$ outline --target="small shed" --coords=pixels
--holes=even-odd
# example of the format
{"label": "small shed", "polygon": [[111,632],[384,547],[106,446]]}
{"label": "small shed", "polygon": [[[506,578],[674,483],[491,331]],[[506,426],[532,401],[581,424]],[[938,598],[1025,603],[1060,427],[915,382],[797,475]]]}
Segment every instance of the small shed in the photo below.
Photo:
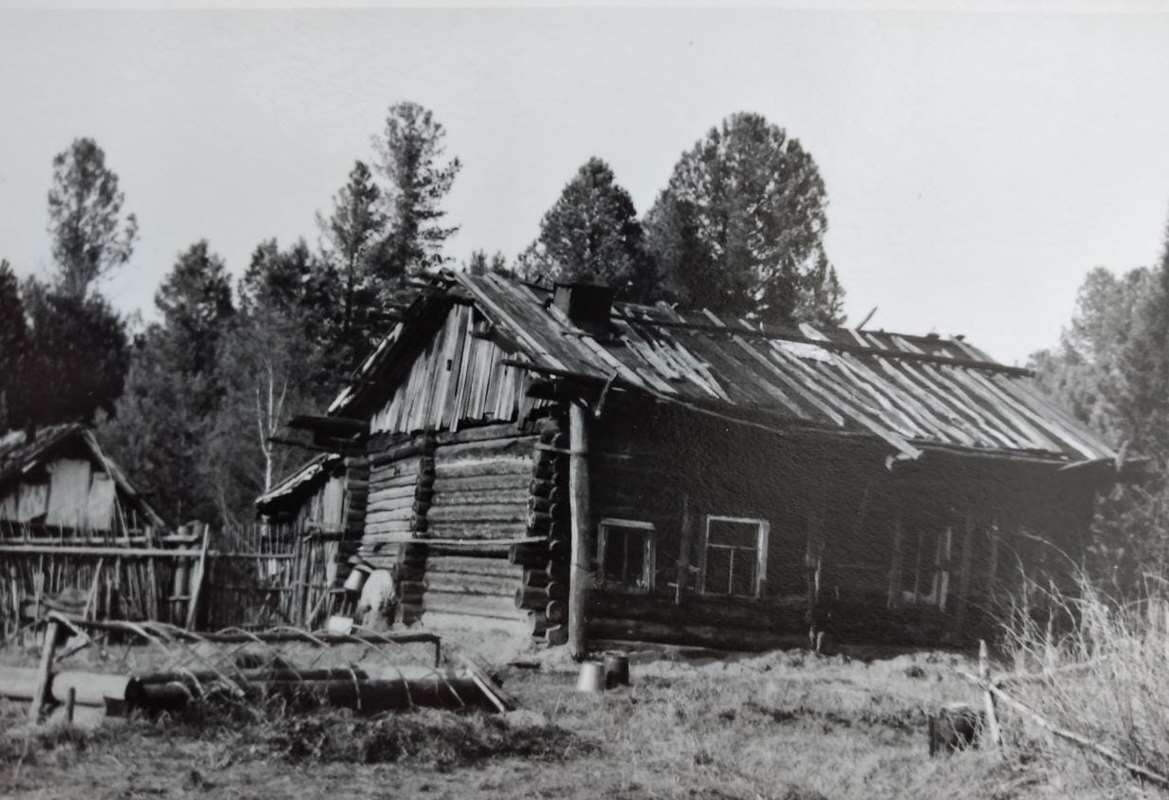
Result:
{"label": "small shed", "polygon": [[324,530],[337,531],[343,528],[346,508],[346,487],[344,458],[338,453],[320,453],[308,460],[255,500],[257,512],[266,522],[301,529],[310,527]]}
{"label": "small shed", "polygon": [[496,275],[437,275],[322,418],[304,421],[322,445],[367,461],[369,494],[360,516],[362,557],[398,572],[403,622],[432,626],[487,626],[584,648],[593,640],[635,640],[749,649],[810,641],[825,633],[844,641],[960,642],[980,633],[994,608],[1025,574],[1065,581],[1062,554],[1082,552],[1095,494],[1141,469],[1043,395],[1027,370],[998,363],[962,339],[845,329],[777,329],[704,311],[614,302],[610,288],[584,284],[541,287]]}
{"label": "small shed", "polygon": [[0,526],[8,536],[18,532],[36,531],[59,535],[122,536],[148,528],[162,529],[163,521],[112,460],[104,453],[92,431],[79,424],[59,424],[29,430],[13,430],[0,434]]}

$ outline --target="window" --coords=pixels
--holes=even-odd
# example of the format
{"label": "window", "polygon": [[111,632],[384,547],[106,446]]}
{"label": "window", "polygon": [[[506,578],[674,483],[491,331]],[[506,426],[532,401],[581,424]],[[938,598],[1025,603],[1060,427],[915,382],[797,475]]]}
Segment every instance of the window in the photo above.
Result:
{"label": "window", "polygon": [[601,569],[600,582],[602,586],[644,593],[652,592],[654,581],[654,527],[652,523],[617,519],[604,519],[600,524],[598,547],[598,559]]}
{"label": "window", "polygon": [[905,540],[901,568],[901,602],[908,605],[935,605],[945,611],[949,589],[952,548],[952,527],[937,520],[927,519],[905,530]]}
{"label": "window", "polygon": [[766,520],[721,516],[708,516],[706,522],[706,541],[703,556],[703,593],[717,595],[757,597],[762,595],[766,571],[766,559],[769,524]]}

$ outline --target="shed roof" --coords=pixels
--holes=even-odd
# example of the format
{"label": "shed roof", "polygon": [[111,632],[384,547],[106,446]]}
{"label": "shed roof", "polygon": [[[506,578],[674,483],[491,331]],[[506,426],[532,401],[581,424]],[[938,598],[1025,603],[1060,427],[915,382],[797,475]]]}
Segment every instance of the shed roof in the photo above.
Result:
{"label": "shed roof", "polygon": [[805,430],[831,435],[862,435],[882,440],[898,459],[914,459],[930,447],[984,455],[1023,456],[1072,463],[1117,460],[1117,453],[1110,445],[1043,394],[1028,370],[1000,364],[961,339],[803,326],[797,331],[777,329],[742,320],[722,318],[709,311],[681,311],[665,305],[613,304],[611,336],[600,339],[576,327],[552,301],[551,290],[498,276],[443,273],[364,363],[355,380],[332,404],[329,413],[342,415],[380,389],[368,377],[394,359],[421,310],[434,302],[472,302],[512,346],[516,368],[615,385],[669,402],[755,424],[762,420],[776,431]]}
{"label": "shed roof", "polygon": [[24,474],[50,461],[62,447],[76,442],[86,451],[92,461],[109,475],[124,498],[131,499],[155,526],[164,526],[164,521],[135,488],[114,461],[104,453],[92,431],[77,422],[38,427],[31,436],[23,429],[11,430],[0,434],[0,487],[18,479]]}
{"label": "shed roof", "polygon": [[295,497],[302,489],[312,486],[319,477],[326,474],[342,462],[342,455],[334,453],[319,453],[298,467],[275,484],[267,491],[256,498],[255,503],[260,510],[282,499]]}

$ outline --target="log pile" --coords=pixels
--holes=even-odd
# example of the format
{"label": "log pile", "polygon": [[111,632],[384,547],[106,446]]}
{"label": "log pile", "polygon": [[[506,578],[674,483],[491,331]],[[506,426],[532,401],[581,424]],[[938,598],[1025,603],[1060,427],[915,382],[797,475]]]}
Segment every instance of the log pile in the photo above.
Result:
{"label": "log pile", "polygon": [[[467,672],[404,665],[387,675],[373,676],[361,670],[337,669],[296,670],[289,668],[203,672],[183,671],[124,675],[68,670],[51,673],[44,699],[48,705],[63,705],[71,701],[78,706],[99,709],[110,715],[122,715],[134,708],[150,712],[179,710],[195,703],[221,701],[262,703],[279,698],[296,711],[324,707],[347,708],[367,713],[418,707],[495,710],[500,706],[487,686]],[[0,667],[0,695],[14,700],[33,701],[41,675],[38,668]]]}

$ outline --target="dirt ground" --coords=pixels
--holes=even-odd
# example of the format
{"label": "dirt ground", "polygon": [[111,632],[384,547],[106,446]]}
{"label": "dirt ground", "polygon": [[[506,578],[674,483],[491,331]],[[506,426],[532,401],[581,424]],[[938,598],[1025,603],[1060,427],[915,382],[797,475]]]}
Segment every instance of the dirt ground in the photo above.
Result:
{"label": "dirt ground", "polygon": [[[556,653],[502,672],[506,688],[520,700],[523,710],[501,718],[459,721],[465,727],[446,735],[451,712],[422,712],[424,725],[391,752],[367,748],[355,759],[388,763],[342,763],[334,757],[349,758],[344,731],[358,731],[355,721],[342,719],[330,756],[321,732],[293,726],[303,740],[290,750],[287,735],[276,736],[259,724],[191,726],[164,719],[107,725],[91,734],[30,735],[22,726],[24,707],[0,707],[0,725],[8,725],[0,768],[0,793],[10,798],[308,798],[332,796],[349,800],[378,797],[479,798],[780,798],[784,799],[917,797],[978,798],[1113,796],[1114,787],[1094,784],[1084,768],[1056,769],[1012,755],[973,751],[931,760],[927,753],[927,713],[949,701],[977,702],[972,690],[953,674],[962,657],[939,652],[873,660],[792,652],[777,652],[735,659],[667,658],[653,654],[633,655],[632,686],[597,695],[574,692],[575,666]],[[440,748],[423,741],[436,731],[447,737]]]}

